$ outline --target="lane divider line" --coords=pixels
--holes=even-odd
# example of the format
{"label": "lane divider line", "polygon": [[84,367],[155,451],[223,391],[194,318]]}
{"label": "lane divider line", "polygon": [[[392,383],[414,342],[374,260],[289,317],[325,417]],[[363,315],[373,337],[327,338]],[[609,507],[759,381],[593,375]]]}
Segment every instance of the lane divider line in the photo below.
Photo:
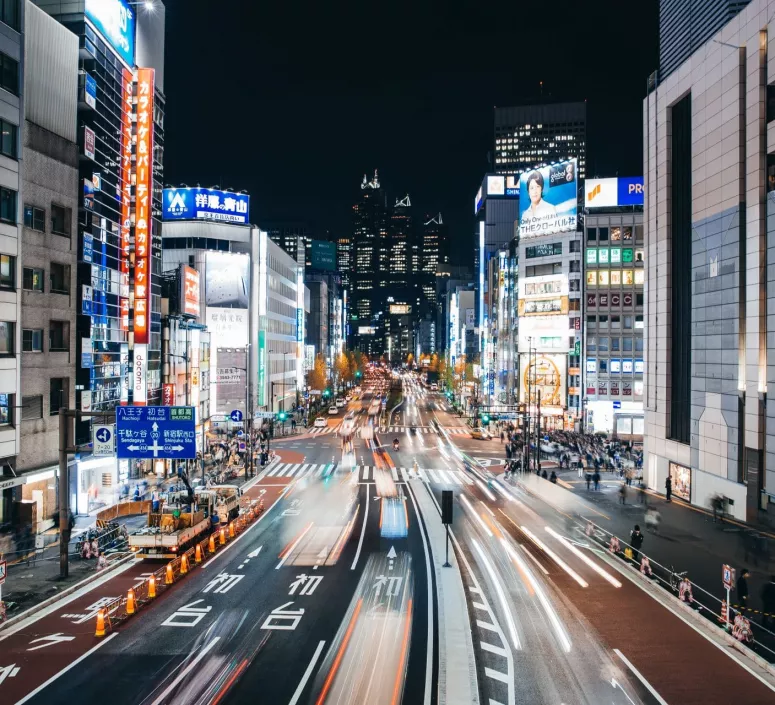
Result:
{"label": "lane divider line", "polygon": [[320,641],[315,651],[309,664],[302,677],[296,690],[293,695],[289,705],[296,705],[298,702],[317,662],[326,642],[324,641]]}

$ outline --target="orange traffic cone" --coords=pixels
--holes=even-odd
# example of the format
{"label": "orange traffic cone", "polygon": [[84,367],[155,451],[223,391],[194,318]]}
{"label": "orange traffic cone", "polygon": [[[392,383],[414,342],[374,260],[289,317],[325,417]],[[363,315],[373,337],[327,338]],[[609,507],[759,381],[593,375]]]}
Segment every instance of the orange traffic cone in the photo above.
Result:
{"label": "orange traffic cone", "polygon": [[195,548],[195,561],[196,563],[200,563],[202,562],[202,558],[201,545],[198,543]]}
{"label": "orange traffic cone", "polygon": [[235,531],[234,524],[232,521],[229,525],[229,537],[234,539],[235,535]]}
{"label": "orange traffic cone", "polygon": [[214,535],[210,535],[209,539],[208,548],[209,552],[211,553],[215,553],[216,547],[215,549],[215,544]]}
{"label": "orange traffic cone", "polygon": [[136,610],[135,595],[133,588],[130,588],[127,594],[126,611],[128,615],[134,614]]}
{"label": "orange traffic cone", "polygon": [[188,558],[186,554],[182,554],[181,557],[180,572],[182,576],[188,573],[189,567],[188,562]]}
{"label": "orange traffic cone", "polygon": [[219,543],[222,545],[226,544],[225,543],[225,530],[222,526],[219,532]]}
{"label": "orange traffic cone", "polygon": [[174,580],[172,565],[171,563],[168,563],[166,569],[165,584],[169,585],[173,584]]}
{"label": "orange traffic cone", "polygon": [[149,576],[148,594],[148,598],[152,599],[156,597],[156,580],[154,575]]}
{"label": "orange traffic cone", "polygon": [[97,613],[97,618],[95,636],[100,637],[105,636],[106,632],[105,623],[105,613],[104,609],[99,609]]}

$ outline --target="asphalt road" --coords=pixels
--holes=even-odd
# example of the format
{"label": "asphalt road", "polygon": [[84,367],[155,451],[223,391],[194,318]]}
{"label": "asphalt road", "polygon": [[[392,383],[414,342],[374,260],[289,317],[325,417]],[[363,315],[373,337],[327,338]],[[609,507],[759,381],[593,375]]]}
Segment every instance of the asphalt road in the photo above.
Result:
{"label": "asphalt road", "polygon": [[[433,674],[427,656],[437,620],[429,612],[427,565],[422,525],[402,486],[389,476],[379,479],[393,487],[393,496],[375,500],[375,480],[360,483],[333,442],[320,439],[305,454],[305,463],[330,463],[332,451],[338,466],[328,474],[298,480],[257,526],[126,624],[115,637],[28,702],[35,704],[70,703],[76,693],[79,702],[110,702],[114,705],[193,703],[254,703],[257,696],[270,703],[408,703],[435,702]],[[380,530],[387,500],[400,505],[402,520],[389,531]]]}

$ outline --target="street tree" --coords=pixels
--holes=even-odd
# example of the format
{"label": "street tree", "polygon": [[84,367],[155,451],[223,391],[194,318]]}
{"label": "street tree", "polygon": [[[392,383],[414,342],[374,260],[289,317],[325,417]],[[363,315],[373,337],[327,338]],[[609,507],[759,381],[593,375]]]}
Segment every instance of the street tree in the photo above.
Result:
{"label": "street tree", "polygon": [[327,383],[327,379],[325,358],[322,354],[318,353],[315,358],[313,368],[307,372],[306,382],[309,389],[325,390]]}

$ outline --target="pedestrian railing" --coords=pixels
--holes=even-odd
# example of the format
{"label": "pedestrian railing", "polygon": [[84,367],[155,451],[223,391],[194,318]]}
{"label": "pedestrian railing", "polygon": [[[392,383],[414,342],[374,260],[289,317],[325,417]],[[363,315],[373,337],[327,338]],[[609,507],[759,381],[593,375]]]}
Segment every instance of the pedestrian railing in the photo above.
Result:
{"label": "pedestrian railing", "polygon": [[[591,521],[578,516],[573,520],[576,532],[582,535],[614,557],[621,560],[695,610],[713,623],[732,633],[743,645],[748,647],[770,663],[775,663],[775,633],[762,625],[749,619],[747,626],[735,619],[741,612],[693,582],[688,577],[687,571],[680,571],[673,566],[667,567],[650,557],[640,549],[636,549],[625,541]],[[685,577],[689,579],[688,592],[686,584],[682,585]],[[745,628],[750,629],[750,639],[745,632]]]}

